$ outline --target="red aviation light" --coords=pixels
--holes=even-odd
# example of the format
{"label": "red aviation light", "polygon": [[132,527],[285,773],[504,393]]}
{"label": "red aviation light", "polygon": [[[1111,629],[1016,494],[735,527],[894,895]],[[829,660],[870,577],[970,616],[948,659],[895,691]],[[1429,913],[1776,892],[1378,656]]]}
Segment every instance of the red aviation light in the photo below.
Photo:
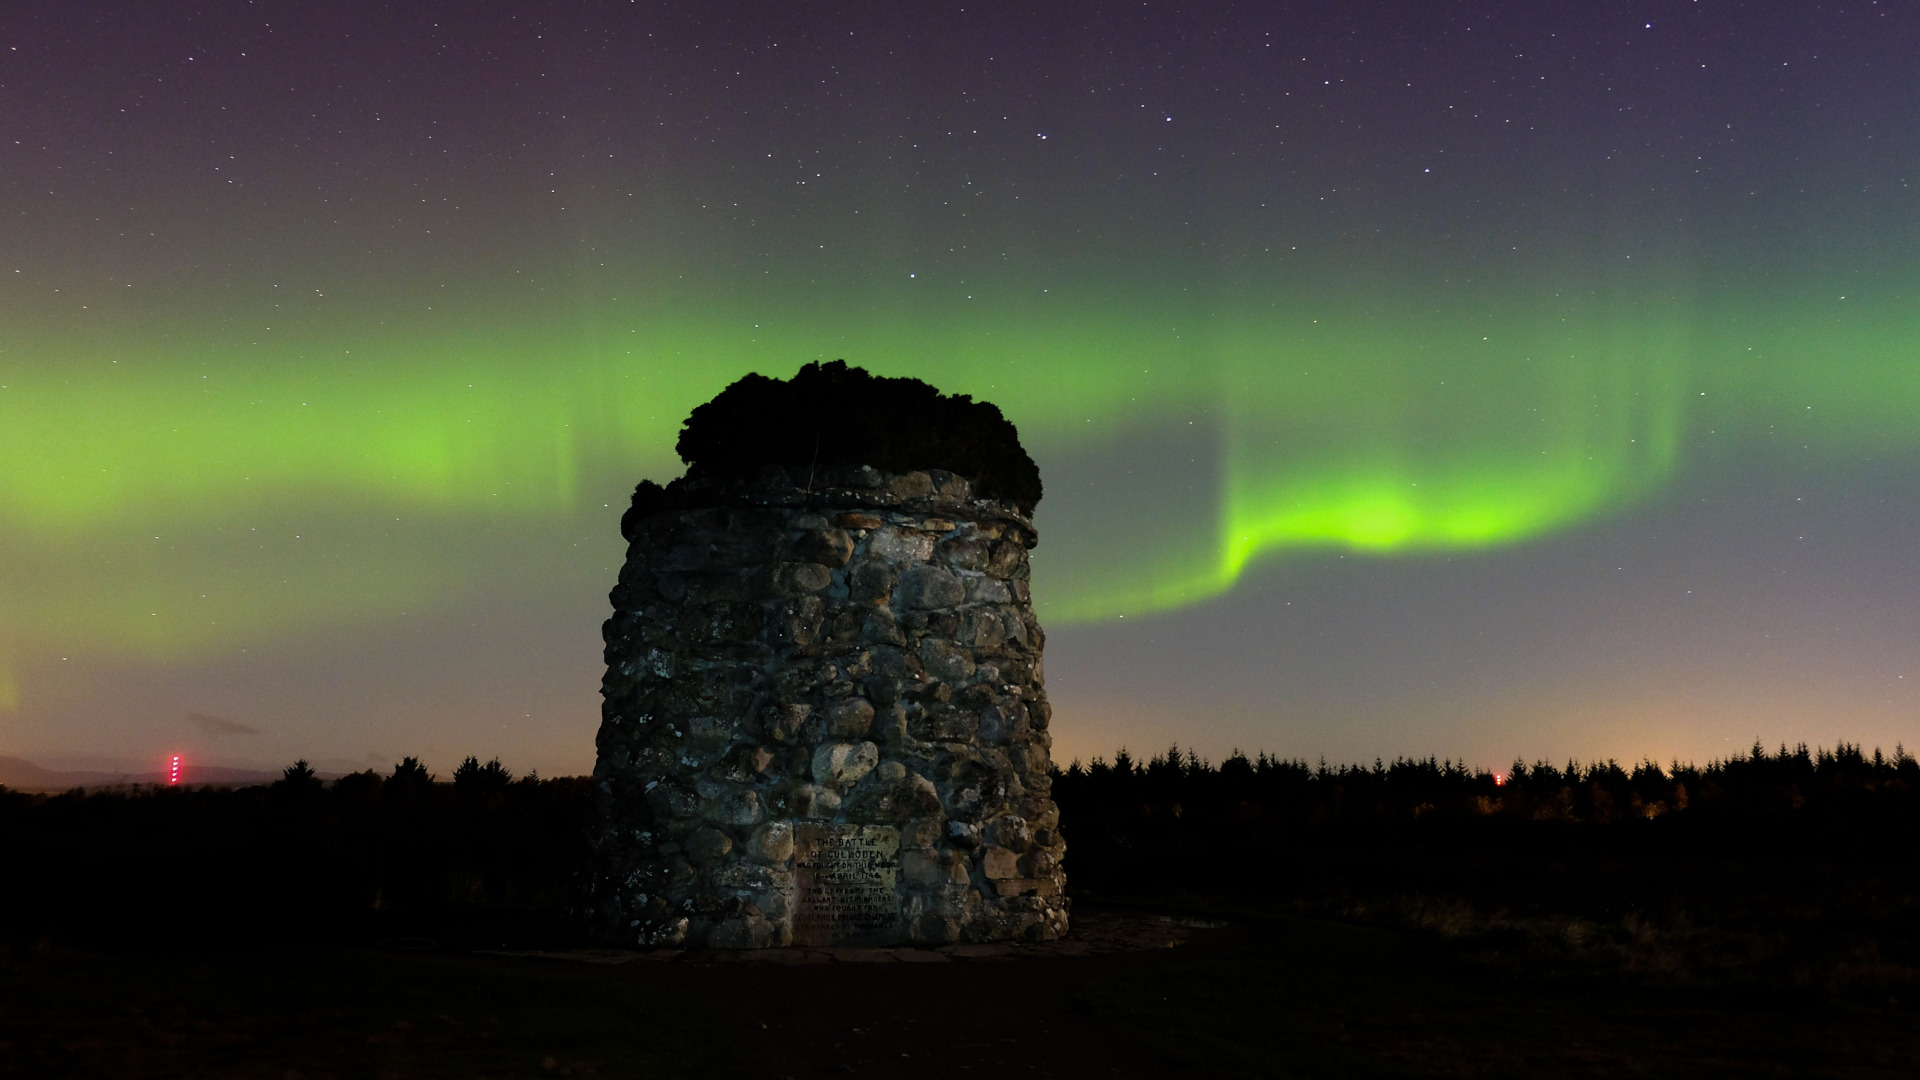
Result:
{"label": "red aviation light", "polygon": [[174,786],[181,781],[182,755],[176,754],[171,756],[167,783]]}
{"label": "red aviation light", "polygon": [[1496,786],[1504,786],[1507,782],[1508,776],[1504,773],[1496,772],[1492,774],[1493,780]]}

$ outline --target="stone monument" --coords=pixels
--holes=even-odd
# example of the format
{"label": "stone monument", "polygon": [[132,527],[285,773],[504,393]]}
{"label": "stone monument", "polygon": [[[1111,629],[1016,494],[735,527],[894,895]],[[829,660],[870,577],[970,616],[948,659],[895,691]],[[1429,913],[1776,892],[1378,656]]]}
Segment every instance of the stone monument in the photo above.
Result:
{"label": "stone monument", "polygon": [[611,943],[736,948],[1035,940],[1058,937],[1068,925],[1058,813],[1050,797],[1049,708],[1043,690],[1042,633],[1030,606],[1028,566],[1039,474],[999,409],[910,380],[877,378],[840,362],[807,365],[787,383],[751,374],[690,415],[678,446],[688,473],[664,488],[643,481],[621,526],[630,545],[604,629],[607,670],[594,785],[596,816],[589,919]]}

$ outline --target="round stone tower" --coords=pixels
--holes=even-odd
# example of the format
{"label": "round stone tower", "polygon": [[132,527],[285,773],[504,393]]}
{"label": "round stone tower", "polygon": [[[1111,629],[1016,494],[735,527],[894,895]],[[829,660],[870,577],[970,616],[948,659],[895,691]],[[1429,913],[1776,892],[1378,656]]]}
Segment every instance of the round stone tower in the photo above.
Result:
{"label": "round stone tower", "polygon": [[[878,379],[840,364],[807,366],[788,384],[751,375],[692,416],[680,446],[689,474],[664,489],[643,482],[622,527],[630,545],[604,630],[608,666],[594,780],[597,814],[591,918],[605,940],[630,944],[730,947],[921,943],[1056,938],[1067,926],[1058,813],[1051,799],[1042,632],[1031,611],[1027,574],[1039,477],[998,410],[906,380]],[[864,417],[865,431],[824,433],[848,412]],[[981,454],[982,428],[1018,453]],[[703,437],[735,460],[699,456]],[[761,396],[728,402],[744,385]]]}

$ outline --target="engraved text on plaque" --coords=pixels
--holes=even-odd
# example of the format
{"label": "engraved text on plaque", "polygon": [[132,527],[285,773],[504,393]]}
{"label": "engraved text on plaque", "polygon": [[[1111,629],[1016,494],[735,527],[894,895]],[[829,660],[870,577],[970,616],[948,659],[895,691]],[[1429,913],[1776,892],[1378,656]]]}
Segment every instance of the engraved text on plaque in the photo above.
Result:
{"label": "engraved text on plaque", "polygon": [[901,941],[900,904],[897,890],[899,830],[892,826],[803,823],[796,825],[794,859],[796,898],[793,941],[802,945],[885,945]]}

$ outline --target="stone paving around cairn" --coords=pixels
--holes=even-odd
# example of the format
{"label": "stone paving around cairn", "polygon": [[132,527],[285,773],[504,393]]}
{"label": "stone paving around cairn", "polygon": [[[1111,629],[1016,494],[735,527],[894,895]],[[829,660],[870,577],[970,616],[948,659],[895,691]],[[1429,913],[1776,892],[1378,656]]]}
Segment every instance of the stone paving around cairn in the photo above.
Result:
{"label": "stone paving around cairn", "polygon": [[644,949],[482,950],[488,955],[535,958],[594,964],[663,963],[706,965],[866,963],[932,963],[1064,959],[1106,954],[1164,950],[1185,944],[1196,932],[1223,927],[1224,923],[1176,916],[1081,912],[1075,915],[1072,930],[1064,937],[1048,941],[945,945],[934,947],[847,947],[734,950],[661,948]]}

